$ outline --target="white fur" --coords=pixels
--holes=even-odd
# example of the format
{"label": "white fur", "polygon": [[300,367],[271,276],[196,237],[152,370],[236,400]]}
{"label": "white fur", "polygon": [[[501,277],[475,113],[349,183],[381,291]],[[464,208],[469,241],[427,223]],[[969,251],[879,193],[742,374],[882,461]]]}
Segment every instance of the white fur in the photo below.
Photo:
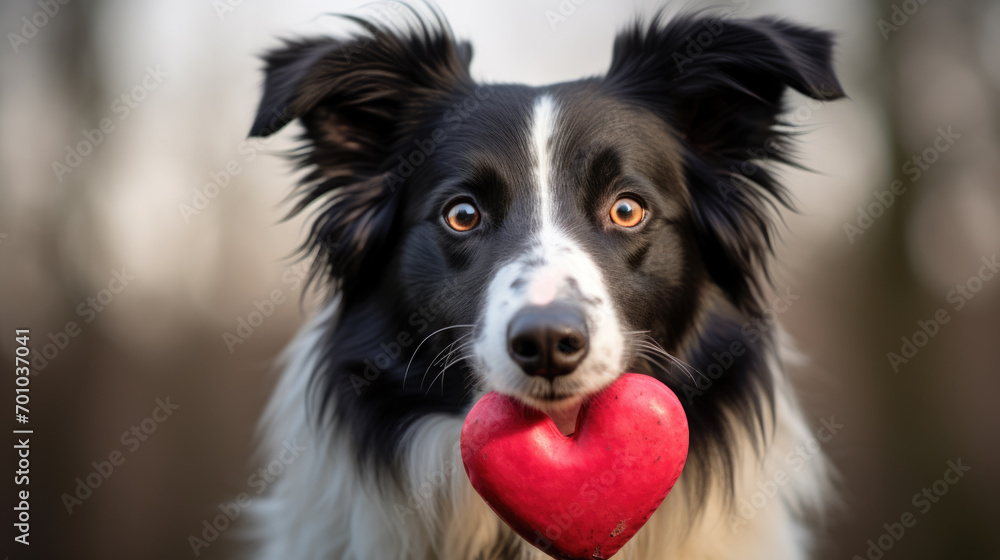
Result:
{"label": "white fur", "polygon": [[[254,507],[261,543],[257,558],[271,560],[490,560],[496,543],[510,538],[510,532],[471,488],[461,462],[459,440],[464,416],[430,415],[417,421],[406,435],[402,487],[378,488],[356,468],[357,451],[345,432],[335,426],[318,432],[309,412],[318,408],[309,389],[323,333],[335,327],[338,304],[334,302],[305,328],[289,348],[286,368],[265,414],[263,451],[268,459],[281,452],[286,442],[293,441],[307,448],[270,487],[268,495]],[[692,516],[690,475],[685,471],[672,493],[637,536],[615,556],[616,560],[719,560],[737,558],[748,560],[804,560],[809,547],[808,534],[799,520],[803,512],[819,511],[827,479],[827,466],[822,453],[801,464],[789,464],[788,455],[813,437],[776,359],[770,361],[776,380],[775,423],[767,422],[763,432],[769,445],[760,457],[751,442],[762,435],[735,425],[736,449],[735,504],[754,503],[756,493],[781,469],[790,477],[747,519],[739,518],[717,482],[703,499],[701,515]],[[602,273],[591,257],[560,228],[550,191],[552,174],[551,147],[557,137],[558,109],[552,97],[542,96],[535,105],[528,141],[533,153],[540,211],[531,248],[499,269],[490,284],[474,350],[477,372],[485,388],[510,394],[539,407],[546,405],[532,397],[547,380],[525,376],[507,354],[506,332],[511,316],[523,306],[551,301],[574,280],[586,305],[591,348],[586,359],[574,373],[556,379],[556,391],[584,396],[610,384],[624,368],[624,338]],[[543,560],[547,556],[523,542],[518,560]],[[516,279],[525,285],[515,289]]]}
{"label": "white fur", "polygon": [[[473,347],[477,374],[481,376],[487,388],[516,397],[540,409],[556,413],[577,408],[582,400],[613,382],[622,371],[625,342],[603,274],[590,255],[558,226],[558,209],[553,205],[551,186],[553,172],[552,147],[558,138],[558,106],[550,95],[541,95],[535,102],[531,118],[529,143],[534,165],[534,184],[538,200],[538,213],[535,217],[536,229],[533,234],[533,242],[524,253],[499,269],[489,285],[482,321]],[[552,382],[541,377],[527,377],[507,352],[507,328],[513,316],[526,305],[544,305],[569,288],[574,282],[580,291],[575,296],[586,313],[590,347],[587,356],[572,374],[558,377]],[[553,407],[552,403],[536,398],[550,391],[550,382],[557,393],[575,395]],[[517,280],[525,282],[520,288],[514,287]]]}
{"label": "white fur", "polygon": [[549,95],[542,95],[537,98],[532,112],[531,131],[531,146],[534,166],[535,184],[539,199],[540,219],[543,230],[552,227],[554,216],[551,201],[552,144],[555,140],[558,114],[555,100]]}
{"label": "white fur", "polygon": [[[406,436],[404,488],[378,490],[356,469],[356,449],[339,429],[317,432],[306,410],[307,390],[322,333],[333,326],[337,310],[336,302],[305,328],[289,348],[288,363],[264,417],[264,457],[273,457],[292,439],[306,449],[270,487],[267,497],[255,503],[253,510],[260,547],[255,558],[287,560],[335,559],[354,560],[470,560],[485,556],[508,530],[471,488],[461,463],[459,438],[463,417],[431,415],[417,422]],[[685,489],[689,477],[684,472],[673,492],[636,537],[614,557],[618,560],[719,560],[735,558],[750,560],[798,560],[808,558],[809,535],[799,520],[802,511],[819,511],[828,479],[826,458],[820,453],[796,470],[785,458],[814,436],[808,423],[804,421],[789,384],[774,360],[776,383],[776,424],[766,426],[768,445],[762,457],[755,455],[748,432],[737,447],[738,463],[734,503],[751,502],[755,493],[781,469],[790,479],[742,526],[733,508],[726,504],[719,484],[703,499],[701,515],[693,518]],[[548,557],[525,543],[518,560],[543,560]]]}

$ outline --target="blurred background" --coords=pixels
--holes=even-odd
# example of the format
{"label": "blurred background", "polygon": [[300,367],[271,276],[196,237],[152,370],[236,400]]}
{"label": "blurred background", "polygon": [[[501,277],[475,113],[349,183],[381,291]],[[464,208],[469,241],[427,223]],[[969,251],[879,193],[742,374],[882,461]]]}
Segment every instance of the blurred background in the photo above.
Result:
{"label": "blurred background", "polygon": [[[281,222],[296,173],[281,155],[295,144],[290,130],[265,141],[246,142],[262,80],[257,55],[286,36],[344,32],[349,26],[325,13],[386,14],[385,6],[358,2],[203,0],[166,2],[113,0],[78,1],[6,0],[0,8],[0,184],[0,357],[11,368],[15,329],[31,329],[31,547],[5,543],[10,558],[193,558],[190,540],[224,503],[251,489],[247,478],[267,463],[253,456],[255,423],[273,382],[273,359],[315,305],[315,297],[301,294],[301,271],[289,257],[300,238],[302,221]],[[741,0],[717,4],[742,16],[775,14],[832,30],[838,36],[837,67],[850,99],[824,105],[790,96],[788,119],[802,129],[801,160],[811,171],[783,169],[802,212],[788,213],[775,286],[795,299],[779,317],[810,360],[799,386],[808,418],[817,429],[827,420],[843,426],[823,447],[838,467],[843,505],[828,521],[819,558],[880,557],[868,541],[881,545],[885,559],[998,558],[1000,475],[1000,280],[987,265],[1000,249],[1000,2],[975,0]],[[459,36],[474,41],[476,79],[541,84],[602,73],[609,62],[613,34],[637,14],[651,14],[660,1],[511,0],[500,2],[438,1]],[[241,558],[238,529],[230,529],[198,552],[205,558]],[[883,536],[907,512],[917,521],[901,538]],[[954,484],[938,483],[958,460],[972,468]],[[4,403],[14,400],[10,377],[3,385]],[[16,464],[11,446],[5,444],[6,466]],[[79,484],[100,484],[88,494]],[[933,498],[913,498],[927,488]]]}

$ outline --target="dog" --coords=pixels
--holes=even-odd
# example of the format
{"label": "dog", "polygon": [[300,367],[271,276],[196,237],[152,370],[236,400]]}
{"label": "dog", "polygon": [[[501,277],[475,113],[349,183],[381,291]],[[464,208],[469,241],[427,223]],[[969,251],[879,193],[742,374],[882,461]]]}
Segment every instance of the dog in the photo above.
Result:
{"label": "dog", "polygon": [[802,559],[816,547],[812,527],[829,502],[831,469],[821,454],[799,459],[782,482],[772,478],[812,436],[783,368],[787,336],[760,316],[768,309],[775,210],[792,202],[773,172],[774,164],[790,164],[790,128],[780,121],[788,89],[822,101],[845,96],[833,69],[831,34],[773,18],[739,19],[708,11],[641,19],[615,37],[611,66],[603,76],[541,87],[478,83],[470,77],[471,46],[456,39],[441,13],[407,8],[404,26],[344,15],[359,28],[351,37],[292,39],[266,54],[263,94],[250,136],[267,137],[295,119],[302,124],[303,144],[293,155],[306,170],[292,213],[311,212],[303,254],[312,260],[311,282],[329,296],[285,353],[284,370],[262,419],[263,456],[276,457],[291,443],[305,449],[272,483],[253,511],[261,559],[442,560],[543,559],[544,542],[530,543],[514,534],[473,491],[461,464],[459,437],[465,414],[483,393],[496,390],[544,412],[568,435],[582,403],[627,371],[654,376],[679,395],[691,430],[688,462],[673,492],[616,559]]}

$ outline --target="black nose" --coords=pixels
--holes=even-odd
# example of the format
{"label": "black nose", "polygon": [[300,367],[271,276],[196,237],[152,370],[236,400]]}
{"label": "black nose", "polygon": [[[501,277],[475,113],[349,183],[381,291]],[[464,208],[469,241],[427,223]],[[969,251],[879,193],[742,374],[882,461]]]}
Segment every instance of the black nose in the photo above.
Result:
{"label": "black nose", "polygon": [[588,351],[588,337],[585,318],[582,312],[569,304],[558,302],[542,306],[530,306],[519,311],[512,319],[508,328],[508,351],[511,357],[522,369],[526,374],[542,376],[551,380],[558,376],[569,374],[582,362]]}

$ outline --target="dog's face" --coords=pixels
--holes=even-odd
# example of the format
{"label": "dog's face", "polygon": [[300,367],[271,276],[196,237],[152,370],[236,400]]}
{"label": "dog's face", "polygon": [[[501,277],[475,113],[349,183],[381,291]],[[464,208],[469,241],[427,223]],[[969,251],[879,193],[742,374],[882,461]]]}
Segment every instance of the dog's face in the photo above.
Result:
{"label": "dog's face", "polygon": [[457,96],[444,106],[461,107],[463,112],[432,115],[424,126],[431,142],[415,148],[403,159],[424,162],[414,172],[402,205],[405,217],[396,256],[399,285],[407,287],[414,302],[453,299],[443,325],[472,325],[464,349],[482,386],[512,395],[542,410],[570,407],[614,380],[635,357],[634,348],[640,332],[657,332],[673,348],[681,333],[669,329],[691,314],[702,274],[693,233],[694,223],[683,177],[681,153],[669,126],[651,111],[623,102],[596,86],[577,85],[548,88],[478,87],[470,96]]}
{"label": "dog's face", "polygon": [[[467,73],[472,49],[453,40],[442,24],[417,21],[410,34],[362,22],[366,34],[345,41],[322,39],[289,43],[269,55],[264,97],[251,134],[267,136],[293,117],[302,120],[308,144],[300,157],[310,169],[297,211],[314,204],[319,208],[306,248],[317,255],[316,274],[342,294],[339,327],[331,331],[320,377],[335,411],[362,439],[398,439],[406,424],[427,411],[459,411],[468,406],[471,386],[506,393],[557,417],[628,370],[656,375],[676,390],[713,355],[741,339],[740,324],[759,308],[755,287],[770,248],[768,204],[786,199],[761,160],[785,161],[784,134],[775,128],[788,87],[821,100],[843,95],[831,68],[829,35],[770,19],[734,21],[703,15],[637,27],[617,37],[611,69],[605,77],[539,88],[510,85],[477,85]],[[686,403],[695,454],[701,432],[718,431],[725,412],[752,410],[767,382],[752,351],[717,384],[712,397]],[[441,390],[428,391],[421,375],[431,371]],[[682,365],[682,376],[670,368],[669,359]]]}

